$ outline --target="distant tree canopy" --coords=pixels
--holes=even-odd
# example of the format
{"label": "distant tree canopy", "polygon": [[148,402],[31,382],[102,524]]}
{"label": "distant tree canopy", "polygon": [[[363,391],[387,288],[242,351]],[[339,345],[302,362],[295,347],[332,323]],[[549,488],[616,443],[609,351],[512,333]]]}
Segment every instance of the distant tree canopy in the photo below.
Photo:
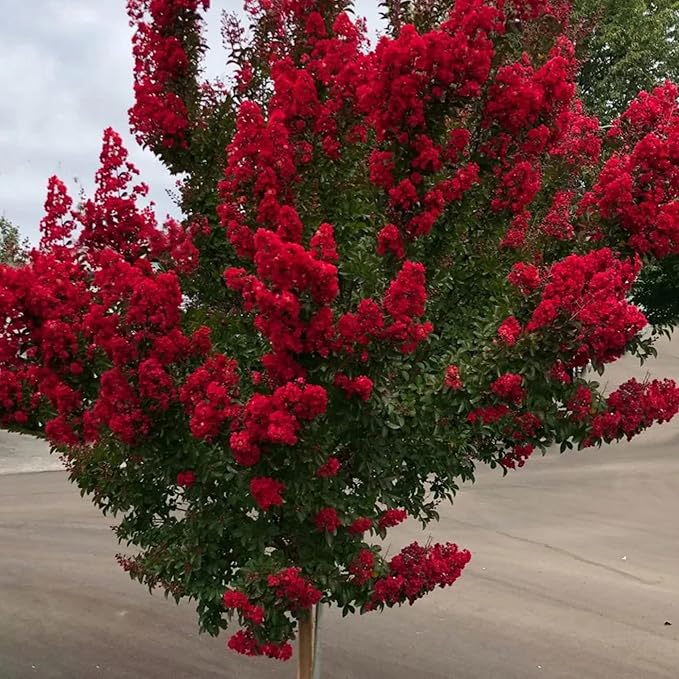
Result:
{"label": "distant tree canopy", "polygon": [[0,215],[0,264],[16,266],[20,265],[26,262],[29,248],[29,243],[27,239],[21,237],[18,229],[14,224],[4,217]]}
{"label": "distant tree canopy", "polygon": [[679,257],[675,256],[654,264],[647,266],[634,287],[633,295],[635,303],[642,307],[649,321],[656,326],[667,327],[676,325],[679,318]]}
{"label": "distant tree canopy", "polygon": [[603,121],[608,121],[622,112],[639,90],[648,90],[667,79],[677,82],[679,78],[679,42],[677,38],[679,11],[679,0],[575,0],[574,5],[577,17],[583,24],[579,50],[584,62],[578,79],[582,97],[587,107],[598,114]]}

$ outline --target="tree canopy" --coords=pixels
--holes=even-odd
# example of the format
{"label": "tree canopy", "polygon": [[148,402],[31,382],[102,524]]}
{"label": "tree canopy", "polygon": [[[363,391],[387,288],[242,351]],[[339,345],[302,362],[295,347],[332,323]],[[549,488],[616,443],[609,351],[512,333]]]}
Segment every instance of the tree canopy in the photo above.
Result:
{"label": "tree canopy", "polygon": [[585,106],[607,122],[621,113],[640,90],[649,91],[666,80],[679,81],[679,0],[574,0],[575,19],[584,22],[578,30],[580,36],[579,55],[584,59],[578,81]]}

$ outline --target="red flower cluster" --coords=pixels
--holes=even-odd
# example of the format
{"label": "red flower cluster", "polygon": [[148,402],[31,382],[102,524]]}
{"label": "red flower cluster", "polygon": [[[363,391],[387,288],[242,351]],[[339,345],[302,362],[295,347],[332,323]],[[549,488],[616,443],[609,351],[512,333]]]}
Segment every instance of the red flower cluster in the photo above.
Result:
{"label": "red flower cluster", "polygon": [[336,266],[322,259],[317,259],[316,254],[326,257],[334,255],[334,243],[330,229],[325,229],[323,237],[316,240],[313,251],[307,251],[300,244],[284,241],[278,233],[260,228],[253,238],[253,254],[257,275],[248,275],[244,269],[230,268],[225,273],[226,285],[242,295],[246,312],[256,309],[255,325],[270,342],[274,353],[265,365],[272,378],[279,381],[285,381],[301,373],[292,357],[310,348],[322,349],[322,340],[328,337],[317,325],[320,319],[326,319],[331,322],[332,316],[316,315],[316,326],[302,319],[302,297],[308,294],[315,303],[322,306],[320,314],[329,313],[324,311],[337,295],[339,291]]}
{"label": "red flower cluster", "polygon": [[379,517],[378,526],[380,530],[385,530],[386,528],[395,527],[407,519],[408,515],[406,511],[402,509],[388,509]]}
{"label": "red flower cluster", "polygon": [[339,317],[337,324],[338,338],[336,344],[337,348],[342,348],[348,355],[360,350],[364,353],[371,343],[381,338],[384,325],[383,313],[378,304],[370,299],[363,299],[358,304],[355,312],[348,312]]}
{"label": "red flower cluster", "polygon": [[228,648],[240,654],[248,656],[263,656],[284,661],[289,660],[292,656],[292,647],[290,643],[286,642],[279,644],[271,642],[263,643],[259,643],[253,634],[250,630],[239,630],[228,641]]}
{"label": "red flower cluster", "polygon": [[395,224],[387,224],[379,233],[377,239],[377,254],[383,256],[389,253],[393,254],[396,258],[401,259],[405,256],[405,246],[400,232]]}
{"label": "red flower cluster", "polygon": [[482,424],[487,425],[493,424],[505,417],[510,413],[510,408],[504,404],[500,404],[498,405],[492,405],[478,408],[470,412],[467,416],[468,422],[475,424],[480,420]]}
{"label": "red flower cluster", "polygon": [[362,549],[354,560],[349,564],[348,569],[353,581],[358,585],[362,585],[372,579],[374,574],[375,560],[373,552],[367,549]]}
{"label": "red flower cluster", "polygon": [[374,585],[374,593],[368,608],[373,608],[380,604],[391,606],[407,601],[412,605],[415,601],[438,587],[451,586],[459,577],[463,569],[472,557],[468,550],[459,550],[456,544],[436,544],[425,548],[414,542],[404,549],[389,562],[389,575],[376,581]]}
{"label": "red flower cluster", "polygon": [[213,439],[220,434],[224,423],[238,416],[242,407],[234,400],[238,397],[239,379],[236,361],[229,359],[221,353],[210,358],[187,378],[180,390],[180,398],[190,418],[191,433],[197,438]]}
{"label": "red flower cluster", "polygon": [[461,379],[458,366],[451,365],[446,368],[444,379],[444,386],[453,391],[458,391],[463,388],[463,383]]}
{"label": "red flower cluster", "polygon": [[484,125],[488,127],[493,125],[515,137],[522,131],[535,128],[538,122],[547,123],[557,114],[569,106],[575,92],[574,75],[575,60],[573,44],[562,38],[553,48],[547,60],[540,68],[536,69],[531,65],[528,56],[524,54],[521,61],[499,68],[489,92],[486,104]]}
{"label": "red flower cluster", "polygon": [[497,378],[491,385],[491,392],[499,398],[512,403],[519,404],[524,400],[526,393],[524,386],[524,380],[521,375],[510,373],[506,373]]}
{"label": "red flower cluster", "polygon": [[316,471],[316,476],[323,478],[335,477],[338,473],[341,467],[340,461],[335,457],[329,457],[327,461],[320,467]]}
{"label": "red flower cluster", "polygon": [[277,388],[272,395],[254,394],[244,406],[240,415],[238,425],[230,435],[230,446],[237,463],[246,466],[251,466],[259,462],[262,444],[296,445],[298,439],[298,435],[304,421],[310,421],[325,413],[327,406],[327,393],[323,387],[309,384],[300,379]]}
{"label": "red flower cluster", "polygon": [[627,296],[640,268],[640,262],[618,260],[609,249],[601,249],[582,255],[570,255],[551,267],[540,301],[526,327],[528,334],[547,327],[553,330],[556,323],[568,324],[574,322],[577,326],[577,337],[570,348],[575,364],[584,365],[589,359],[601,364],[615,360],[623,354],[626,345],[647,325],[643,313],[627,301]]}
{"label": "red flower cluster", "polygon": [[269,587],[275,590],[277,597],[284,599],[290,610],[303,610],[311,608],[321,600],[322,596],[322,592],[313,586],[313,584],[304,578],[301,574],[301,569],[297,568],[287,568],[274,575],[269,575],[267,581]]}
{"label": "red flower cluster", "polygon": [[384,337],[401,344],[401,352],[408,353],[414,351],[418,344],[426,339],[433,329],[431,322],[419,323],[415,322],[414,318],[423,316],[425,309],[426,298],[425,279],[425,270],[423,264],[406,261],[403,266],[385,293],[384,302],[385,311],[392,317],[393,322],[384,329]]}
{"label": "red flower cluster", "polygon": [[[130,123],[140,144],[147,146],[186,147],[189,128],[189,117],[185,102],[175,91],[178,82],[186,78],[191,68],[185,42],[186,36],[196,31],[199,25],[198,8],[207,9],[210,0],[128,0],[128,14],[135,31],[133,40],[135,104],[130,110]],[[181,27],[182,33],[177,36],[177,27]]]}
{"label": "red flower cluster", "polygon": [[592,392],[586,385],[579,385],[576,389],[572,396],[566,403],[566,407],[573,419],[577,421],[586,420],[591,416],[592,406]]}
{"label": "red flower cluster", "polygon": [[371,395],[374,384],[371,379],[364,375],[354,378],[350,378],[342,373],[338,373],[335,377],[334,384],[345,392],[348,397],[356,396],[362,400],[367,402]]}
{"label": "red flower cluster", "polygon": [[365,517],[361,517],[354,520],[349,526],[347,530],[350,534],[357,535],[362,535],[368,531],[372,529],[373,523],[372,519]]}
{"label": "red flower cluster", "polygon": [[570,384],[572,381],[572,377],[566,368],[562,361],[558,360],[560,361],[555,362],[550,369],[549,374],[550,378],[555,380],[564,384]]}
{"label": "red flower cluster", "polygon": [[317,529],[322,532],[326,531],[329,533],[335,533],[342,524],[335,508],[327,507],[318,511],[314,518],[314,522]]}
{"label": "red flower cluster", "polygon": [[245,620],[256,625],[260,625],[264,622],[265,612],[261,606],[253,605],[250,601],[246,594],[238,591],[228,590],[223,594],[223,601],[225,608],[240,611]]}
{"label": "red flower cluster", "polygon": [[500,460],[502,466],[508,469],[514,469],[523,467],[528,459],[534,451],[534,447],[530,444],[514,445],[510,452],[506,453]]}
{"label": "red flower cluster", "polygon": [[521,323],[513,316],[510,316],[504,320],[499,327],[497,333],[501,341],[508,346],[513,346],[517,341],[522,331]]}
{"label": "red flower cluster", "polygon": [[178,473],[176,478],[176,482],[178,486],[187,488],[192,486],[197,480],[197,476],[194,471],[190,470],[186,470]]}
{"label": "red flower cluster", "polygon": [[514,215],[506,232],[500,244],[500,248],[515,249],[519,249],[524,245],[528,231],[530,227],[532,216],[531,212],[527,210]]}
{"label": "red flower cluster", "polygon": [[509,283],[521,291],[524,295],[528,295],[538,289],[541,284],[541,278],[540,273],[536,266],[519,262],[513,266],[511,271],[507,278]]}
{"label": "red flower cluster", "polygon": [[659,258],[679,253],[679,155],[676,151],[679,140],[679,110],[677,86],[668,83],[649,94],[643,94],[633,102],[613,128],[612,134],[620,136],[625,143],[622,150],[616,153],[607,161],[591,191],[586,194],[580,204],[580,212],[591,216],[596,215],[602,220],[613,222],[627,235],[629,246],[640,253],[650,253]]}
{"label": "red flower cluster", "polygon": [[500,176],[500,180],[496,195],[491,204],[491,208],[495,211],[509,210],[513,215],[520,215],[524,210],[534,199],[541,187],[541,177],[539,168],[528,161],[521,161],[506,171]]}
{"label": "red flower cluster", "polygon": [[559,240],[569,240],[573,238],[575,234],[574,229],[570,222],[570,212],[574,194],[569,191],[560,191],[554,195],[550,209],[545,216],[540,225],[540,227],[543,233]]}
{"label": "red flower cluster", "polygon": [[283,483],[268,477],[258,477],[252,479],[250,483],[250,491],[260,509],[266,511],[272,506],[279,506],[283,504],[283,498],[281,494],[285,489],[285,485]]}
{"label": "red flower cluster", "polygon": [[673,380],[654,380],[648,383],[640,383],[633,377],[609,395],[606,401],[606,410],[593,418],[591,428],[591,437],[595,440],[613,441],[625,436],[629,439],[655,423],[669,422],[679,411],[679,388]]}

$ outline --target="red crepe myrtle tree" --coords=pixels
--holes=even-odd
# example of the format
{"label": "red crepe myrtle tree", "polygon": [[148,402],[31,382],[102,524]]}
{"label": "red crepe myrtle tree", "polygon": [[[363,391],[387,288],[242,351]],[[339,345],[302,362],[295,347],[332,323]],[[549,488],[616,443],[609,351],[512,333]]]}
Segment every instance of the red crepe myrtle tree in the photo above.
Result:
{"label": "red crepe myrtle tree", "polygon": [[575,369],[589,363],[599,371],[629,351],[643,358],[654,351],[643,314],[627,301],[630,288],[644,263],[679,251],[679,110],[673,84],[639,96],[609,131],[584,112],[574,90],[578,67],[568,35],[568,7],[543,0],[458,0],[435,27],[402,22],[399,2],[383,3],[393,33],[370,48],[363,24],[352,19],[349,0],[248,0],[249,32],[227,15],[223,31],[235,69],[231,83],[201,81],[202,18],[208,0],[128,0],[134,30],[135,102],[129,117],[139,142],[155,152],[178,177],[183,219],[158,222],[117,133],[106,130],[94,195],[75,208],[62,181],[50,179],[41,243],[24,268],[0,268],[2,424],[9,429],[42,433],[66,459],[72,480],[104,511],[118,516],[117,537],[139,551],[118,559],[134,579],[197,602],[201,627],[214,635],[231,623],[241,625],[227,644],[241,653],[287,659],[297,627],[319,601],[362,613],[413,601],[458,579],[471,554],[453,544],[411,545],[388,561],[377,541],[409,515],[426,525],[482,463],[505,471],[522,466],[534,450],[580,448],[632,437],[655,422],[666,422],[679,410],[679,391],[673,381],[628,382],[608,396]]}

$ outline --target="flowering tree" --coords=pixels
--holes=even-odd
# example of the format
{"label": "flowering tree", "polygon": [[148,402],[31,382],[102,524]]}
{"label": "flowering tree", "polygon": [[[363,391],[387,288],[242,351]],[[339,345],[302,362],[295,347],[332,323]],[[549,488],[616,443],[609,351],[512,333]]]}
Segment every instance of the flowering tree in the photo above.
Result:
{"label": "flowering tree", "polygon": [[240,653],[287,659],[298,626],[307,642],[310,611],[319,601],[362,613],[413,601],[458,579],[471,554],[451,543],[408,547],[387,561],[377,540],[409,516],[426,525],[482,463],[506,472],[522,466],[534,450],[583,448],[632,436],[679,411],[679,390],[673,381],[627,382],[608,396],[575,369],[589,363],[599,371],[628,351],[643,358],[654,352],[644,316],[626,297],[644,264],[679,251],[679,112],[673,84],[639,96],[605,134],[574,95],[578,66],[568,34],[568,7],[543,0],[459,0],[430,26],[432,13],[404,23],[397,1],[382,3],[393,33],[370,48],[363,23],[352,20],[350,0],[248,0],[249,30],[226,15],[223,32],[235,67],[231,82],[204,82],[200,76],[202,14],[208,0],[127,0],[134,33],[135,101],[129,117],[139,142],[155,152],[180,179],[182,219],[158,223],[117,133],[106,130],[94,195],[75,208],[62,181],[50,179],[40,247],[23,268],[0,268],[0,299],[5,320],[0,347],[2,424],[9,429],[41,432],[66,459],[72,480],[105,512],[118,516],[116,535],[138,551],[118,559],[134,579],[196,602],[202,628],[215,635],[232,622],[241,625],[227,644]]}

